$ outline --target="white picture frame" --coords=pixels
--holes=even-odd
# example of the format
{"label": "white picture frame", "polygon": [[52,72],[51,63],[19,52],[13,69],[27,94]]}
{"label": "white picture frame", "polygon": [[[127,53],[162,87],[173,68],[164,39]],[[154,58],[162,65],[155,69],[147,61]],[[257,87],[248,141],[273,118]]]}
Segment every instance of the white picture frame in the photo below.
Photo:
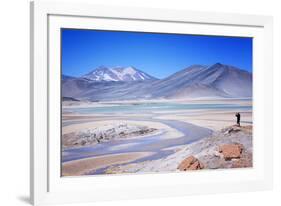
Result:
{"label": "white picture frame", "polygon": [[[115,7],[78,3],[74,3],[42,1],[33,1],[31,5],[31,148],[31,200],[34,205],[53,203],[65,203],[144,198],[227,192],[239,192],[271,189],[273,181],[272,169],[273,165],[272,151],[273,147],[273,100],[272,21],[272,17],[249,15],[169,10],[144,8]],[[153,30],[175,33],[197,33],[209,35],[249,36],[257,39],[254,48],[254,117],[255,121],[254,134],[255,139],[254,146],[254,168],[245,170],[211,171],[190,173],[130,175],[92,177],[60,178],[60,139],[56,137],[60,132],[60,125],[57,118],[60,114],[60,99],[59,91],[60,77],[59,64],[60,60],[59,35],[59,29],[63,27],[78,28],[95,28],[98,24],[100,28],[106,29],[136,31],[148,31]],[[92,19],[97,20],[94,26]]]}

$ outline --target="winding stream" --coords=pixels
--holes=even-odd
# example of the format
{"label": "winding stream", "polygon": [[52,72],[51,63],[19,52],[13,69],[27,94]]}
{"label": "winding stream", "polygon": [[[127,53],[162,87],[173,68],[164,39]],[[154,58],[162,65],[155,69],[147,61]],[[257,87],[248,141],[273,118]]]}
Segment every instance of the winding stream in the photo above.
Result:
{"label": "winding stream", "polygon": [[171,153],[161,149],[190,143],[192,142],[211,135],[212,134],[212,130],[187,123],[175,120],[159,120],[143,118],[138,118],[139,121],[156,121],[167,125],[183,133],[184,135],[178,138],[164,139],[162,138],[163,133],[158,134],[136,139],[118,140],[107,142],[102,143],[92,146],[76,148],[68,149],[63,150],[63,162],[79,159],[97,156],[111,154],[117,154],[131,152],[156,152],[156,154],[145,158],[148,160],[162,158]]}

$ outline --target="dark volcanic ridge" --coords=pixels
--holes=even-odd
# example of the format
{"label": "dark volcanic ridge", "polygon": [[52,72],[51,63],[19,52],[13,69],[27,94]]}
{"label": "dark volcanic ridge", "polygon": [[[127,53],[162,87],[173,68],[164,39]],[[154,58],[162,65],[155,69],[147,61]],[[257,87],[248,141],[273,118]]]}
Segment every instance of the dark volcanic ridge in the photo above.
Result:
{"label": "dark volcanic ridge", "polygon": [[118,67],[114,68],[100,67],[89,73],[78,78],[62,76],[62,97],[70,97],[78,100],[99,101],[146,99],[158,99],[162,98],[166,99],[181,98],[252,98],[252,73],[240,69],[233,66],[217,63],[211,66],[194,65],[175,73],[164,79],[160,80],[133,67]]}

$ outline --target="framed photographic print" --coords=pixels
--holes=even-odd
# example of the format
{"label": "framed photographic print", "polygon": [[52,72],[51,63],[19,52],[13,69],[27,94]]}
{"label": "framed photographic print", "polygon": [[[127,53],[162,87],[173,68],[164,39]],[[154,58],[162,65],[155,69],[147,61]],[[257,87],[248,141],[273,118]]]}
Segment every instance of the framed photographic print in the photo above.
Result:
{"label": "framed photographic print", "polygon": [[36,1],[31,3],[31,132],[31,199],[34,204],[59,203],[170,196],[271,189],[272,185],[272,98],[272,18],[265,16],[165,10],[155,9],[123,8],[74,3],[54,3],[46,1]]}

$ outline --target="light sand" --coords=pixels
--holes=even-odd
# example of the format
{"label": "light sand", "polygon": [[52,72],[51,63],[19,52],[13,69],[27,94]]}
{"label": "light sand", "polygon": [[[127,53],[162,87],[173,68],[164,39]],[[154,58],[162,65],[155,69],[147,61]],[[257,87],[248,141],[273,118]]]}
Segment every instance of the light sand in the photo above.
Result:
{"label": "light sand", "polygon": [[[176,114],[162,115],[154,118],[159,119],[164,119],[177,120],[189,123],[195,124],[195,125],[211,129],[215,131],[221,130],[223,128],[236,123],[235,120],[236,120],[235,113],[239,111],[236,110],[230,111],[225,112],[217,110],[207,111],[209,110],[206,110],[202,111],[192,111],[194,112],[189,114],[183,115],[174,115]],[[252,112],[240,112],[241,116],[241,125],[252,125]]]}
{"label": "light sand", "polygon": [[[144,123],[148,123],[148,125],[154,125],[156,129],[161,128],[163,129],[163,124],[158,128],[159,124],[157,122],[153,122],[153,119],[173,120],[177,120],[193,124],[211,129],[216,131],[221,129],[227,126],[235,123],[235,113],[240,111],[241,117],[241,123],[244,125],[252,125],[252,112],[250,111],[230,110],[228,109],[224,111],[220,110],[210,109],[212,110],[204,109],[203,110],[197,109],[192,110],[180,110],[180,112],[177,110],[163,110],[153,111],[153,110],[142,113],[138,113],[134,114],[126,113],[118,114],[120,113],[112,114],[94,114],[96,115],[68,113],[63,114],[64,121],[73,120],[75,119],[80,120],[90,120],[97,121],[104,120],[108,121],[119,117],[126,118],[131,118],[136,119],[142,117],[148,117],[152,118],[152,122],[142,122]],[[250,100],[245,101],[240,99],[170,99],[158,99],[156,100],[136,100],[104,102],[80,102],[80,105],[72,106],[64,106],[65,108],[78,107],[93,107],[108,106],[128,104],[153,103],[167,103],[169,102],[181,104],[235,104],[243,106],[248,106],[252,105],[252,101]],[[168,135],[174,136],[170,132]],[[176,131],[168,130],[174,132]],[[177,137],[179,135],[174,135]],[[64,134],[64,128],[63,131]]]}
{"label": "light sand", "polygon": [[137,160],[138,159],[149,156],[153,154],[152,152],[136,152],[132,153],[125,153],[121,154],[107,155],[89,158],[87,158],[79,160],[75,160],[68,162],[62,164],[62,176],[74,176],[83,175],[93,171],[97,169],[102,168],[116,164],[121,164],[126,163]]}

